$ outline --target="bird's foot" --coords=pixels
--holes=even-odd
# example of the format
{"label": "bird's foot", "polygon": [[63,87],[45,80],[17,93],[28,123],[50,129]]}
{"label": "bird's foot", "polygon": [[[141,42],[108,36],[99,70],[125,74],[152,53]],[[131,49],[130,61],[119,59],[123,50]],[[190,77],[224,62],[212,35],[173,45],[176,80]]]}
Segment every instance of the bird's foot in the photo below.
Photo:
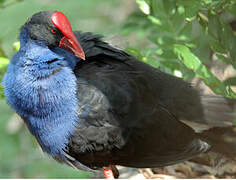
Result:
{"label": "bird's foot", "polygon": [[104,175],[106,179],[117,179],[119,176],[119,172],[115,165],[110,165],[107,167],[103,167],[103,169]]}

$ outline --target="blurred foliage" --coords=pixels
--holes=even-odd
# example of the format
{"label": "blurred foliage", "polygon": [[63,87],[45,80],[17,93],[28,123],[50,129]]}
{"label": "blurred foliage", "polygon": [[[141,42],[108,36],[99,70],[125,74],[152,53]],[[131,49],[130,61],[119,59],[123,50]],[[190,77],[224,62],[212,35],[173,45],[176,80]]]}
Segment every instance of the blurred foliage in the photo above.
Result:
{"label": "blurred foliage", "polygon": [[[5,53],[2,47],[2,42],[0,38],[0,80],[2,80],[2,78],[5,72],[6,72],[7,66],[9,62],[9,59],[7,58]],[[1,82],[0,85],[0,98],[1,98],[5,97],[3,95],[3,88]],[[0,0],[0,8],[4,8],[4,4],[2,4],[6,1],[4,0]]]}
{"label": "blurred foliage", "polygon": [[[9,63],[9,59],[4,57],[0,57],[0,74],[1,80],[3,76],[6,71],[8,63]],[[0,87],[0,97],[3,98],[4,97],[3,94],[3,88],[1,84]]]}
{"label": "blurred foliage", "polygon": [[1,9],[8,7],[17,3],[21,1],[24,1],[22,0],[13,0],[9,2],[8,0],[6,4],[5,2],[7,1],[5,0],[0,0],[0,8],[3,8]]}
{"label": "blurred foliage", "polygon": [[236,17],[236,0],[136,0],[140,10],[135,12],[129,16],[124,26],[124,33],[129,34],[134,32],[139,34],[142,37],[147,37],[152,42],[152,46],[147,48],[140,47],[138,48],[128,48],[127,51],[134,55],[143,61],[148,63],[170,74],[181,76],[186,80],[190,80],[196,76],[202,79],[208,87],[209,87],[216,93],[228,97],[236,98],[236,94],[231,90],[230,86],[235,84],[235,81],[227,80],[223,83],[208,69],[208,65],[212,59],[212,54],[215,54],[219,60],[236,67],[236,38],[230,24],[230,20]]}

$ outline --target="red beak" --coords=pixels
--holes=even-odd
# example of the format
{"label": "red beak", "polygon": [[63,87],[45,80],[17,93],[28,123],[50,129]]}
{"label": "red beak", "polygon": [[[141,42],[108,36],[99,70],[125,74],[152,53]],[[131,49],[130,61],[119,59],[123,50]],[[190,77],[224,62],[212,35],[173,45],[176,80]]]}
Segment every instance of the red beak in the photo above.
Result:
{"label": "red beak", "polygon": [[52,23],[61,31],[64,36],[60,42],[59,48],[60,47],[70,52],[75,55],[75,56],[84,60],[85,60],[85,55],[83,50],[80,44],[75,36],[73,32],[69,21],[64,14],[58,11],[57,11],[52,14],[51,19]]}

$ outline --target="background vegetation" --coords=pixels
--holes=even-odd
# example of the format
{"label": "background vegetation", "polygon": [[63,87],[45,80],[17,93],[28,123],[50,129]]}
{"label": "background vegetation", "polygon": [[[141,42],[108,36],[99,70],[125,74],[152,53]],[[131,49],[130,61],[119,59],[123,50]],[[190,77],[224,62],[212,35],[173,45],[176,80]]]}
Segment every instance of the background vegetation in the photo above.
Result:
{"label": "background vegetation", "polygon": [[[90,0],[70,0],[66,1],[60,0],[44,0],[40,1],[32,0],[0,0],[0,80],[6,70],[9,59],[19,46],[16,42],[20,26],[34,13],[41,10],[56,9],[65,13],[71,21],[73,29],[79,29],[85,31],[97,32],[108,36],[115,45],[121,45],[130,53],[134,55],[140,60],[145,62],[168,73],[181,77],[190,82],[195,77],[200,78],[214,93],[235,99],[236,95],[231,87],[236,85],[236,81],[235,77],[229,77],[223,81],[212,72],[211,67],[213,60],[221,61],[235,69],[236,65],[236,40],[235,36],[236,22],[236,0],[128,0],[116,0],[110,1],[102,0],[98,1]],[[90,173],[78,172],[70,168],[56,163],[41,153],[35,141],[25,128],[21,121],[15,117],[4,101],[2,85],[0,87],[0,94],[2,98],[0,105],[0,178],[32,178],[36,177],[41,178],[60,177],[73,178],[88,177]],[[127,36],[125,37],[118,36],[114,38],[111,34]],[[121,39],[127,39],[125,42]]]}
{"label": "background vegetation", "polygon": [[210,87],[216,94],[220,94],[229,97],[236,97],[235,93],[231,90],[230,86],[233,80],[235,83],[235,78],[222,82],[215,76],[211,72],[207,66],[212,60],[212,55],[216,55],[219,60],[236,67],[236,53],[235,49],[236,45],[236,39],[230,24],[235,17],[236,13],[235,0],[150,0],[136,0],[137,3],[141,11],[133,13],[129,18],[125,28],[126,32],[137,32],[148,38],[153,43],[153,47],[144,48],[143,47],[141,53],[139,49],[130,48],[129,51],[141,59],[158,68],[169,73],[181,76],[186,80],[190,80],[196,76],[202,79],[206,85]]}

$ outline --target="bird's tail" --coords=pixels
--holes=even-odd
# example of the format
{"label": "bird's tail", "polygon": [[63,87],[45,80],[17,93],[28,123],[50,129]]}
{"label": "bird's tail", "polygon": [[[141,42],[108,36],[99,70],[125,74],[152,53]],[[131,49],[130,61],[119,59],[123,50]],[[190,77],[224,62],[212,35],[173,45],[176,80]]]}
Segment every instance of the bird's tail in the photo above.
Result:
{"label": "bird's tail", "polygon": [[199,136],[199,138],[205,141],[211,145],[210,151],[222,155],[228,159],[232,159],[236,157],[236,122],[235,124],[236,116],[236,99],[231,99],[213,95],[200,95],[200,99],[203,113],[195,119],[191,119],[183,122],[190,126],[196,131]]}
{"label": "bird's tail", "polygon": [[234,125],[234,124],[236,120],[236,99],[232,99],[226,98],[220,96],[212,95],[202,95],[201,97],[201,101],[203,112],[203,122],[209,125],[216,127],[230,126]]}
{"label": "bird's tail", "polygon": [[200,139],[204,140],[205,141],[211,145],[210,152],[213,152],[223,156],[224,157],[230,160],[236,160],[236,127],[215,127],[204,131],[199,134]]}
{"label": "bird's tail", "polygon": [[232,99],[226,98],[220,96],[212,95],[201,95],[199,101],[200,99],[200,109],[201,109],[197,115],[196,114],[191,117],[193,118],[184,118],[180,120],[191,127],[197,132],[201,132],[208,129],[215,127],[228,127],[236,125],[236,99]]}

